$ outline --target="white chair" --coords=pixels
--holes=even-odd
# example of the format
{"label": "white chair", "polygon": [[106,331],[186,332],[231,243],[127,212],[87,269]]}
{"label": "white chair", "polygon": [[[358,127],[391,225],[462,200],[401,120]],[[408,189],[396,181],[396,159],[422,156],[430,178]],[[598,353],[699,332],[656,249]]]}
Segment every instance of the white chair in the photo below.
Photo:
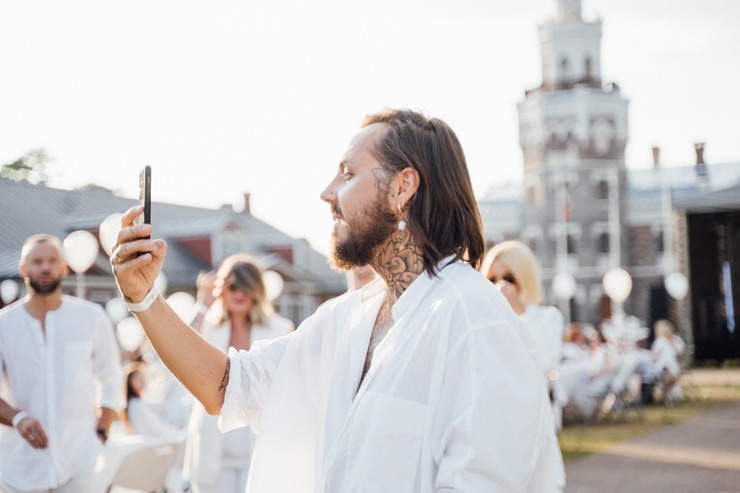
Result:
{"label": "white chair", "polygon": [[622,422],[627,422],[627,412],[631,409],[635,411],[637,416],[640,420],[644,419],[644,413],[640,399],[639,392],[634,392],[630,387],[630,380],[638,377],[639,358],[633,354],[624,354],[612,378],[604,389],[592,395],[597,399],[597,405],[590,419],[591,424],[596,422],[600,419],[607,420],[614,411],[620,412]]}
{"label": "white chair", "polygon": [[177,462],[182,460],[181,452],[184,445],[184,437],[179,435],[171,437],[152,437],[130,436],[121,437],[108,443],[98,460],[95,471],[93,493],[105,493],[120,487],[129,490],[148,492],[163,491],[168,491],[168,471],[182,467]]}

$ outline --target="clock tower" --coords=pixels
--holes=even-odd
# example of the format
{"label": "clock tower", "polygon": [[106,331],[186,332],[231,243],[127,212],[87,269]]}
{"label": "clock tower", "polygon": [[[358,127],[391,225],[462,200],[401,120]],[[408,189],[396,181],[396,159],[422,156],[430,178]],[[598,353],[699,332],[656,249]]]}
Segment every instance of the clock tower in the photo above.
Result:
{"label": "clock tower", "polygon": [[598,319],[609,314],[594,312],[609,310],[604,305],[603,276],[610,268],[624,265],[627,240],[624,227],[625,152],[628,136],[628,102],[622,97],[616,84],[603,82],[601,75],[601,20],[587,21],[582,18],[581,0],[557,0],[557,17],[539,26],[542,80],[540,86],[526,91],[524,100],[518,104],[519,140],[523,155],[524,178],[523,227],[521,237],[534,251],[542,268],[546,289],[555,273],[568,272],[577,279],[578,290],[568,309],[578,310],[579,319]]}

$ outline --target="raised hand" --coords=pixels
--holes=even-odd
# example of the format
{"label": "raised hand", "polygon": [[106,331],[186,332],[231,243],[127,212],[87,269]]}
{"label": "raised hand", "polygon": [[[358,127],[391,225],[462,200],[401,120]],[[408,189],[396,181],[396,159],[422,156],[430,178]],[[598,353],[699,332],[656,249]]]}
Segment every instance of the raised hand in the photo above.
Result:
{"label": "raised hand", "polygon": [[142,300],[151,289],[162,268],[165,259],[167,246],[165,241],[160,239],[148,239],[152,232],[152,226],[148,224],[134,224],[134,219],[143,213],[143,208],[138,205],[126,210],[121,219],[121,227],[110,260],[114,276],[125,301],[136,303]]}

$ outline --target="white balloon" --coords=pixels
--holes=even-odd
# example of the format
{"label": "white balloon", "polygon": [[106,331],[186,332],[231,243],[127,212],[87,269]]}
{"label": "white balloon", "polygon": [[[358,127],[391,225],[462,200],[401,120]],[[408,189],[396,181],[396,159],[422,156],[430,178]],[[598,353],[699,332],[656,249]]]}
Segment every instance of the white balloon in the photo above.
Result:
{"label": "white balloon", "polygon": [[116,336],[121,347],[125,350],[131,352],[139,348],[145,339],[145,334],[138,321],[133,317],[127,317],[119,322],[116,327]]}
{"label": "white balloon", "polygon": [[79,230],[71,233],[64,239],[63,246],[63,252],[65,260],[71,269],[77,273],[83,273],[89,269],[93,264],[99,252],[99,246],[97,238],[90,232],[83,230]]}
{"label": "white balloon", "polygon": [[113,248],[117,239],[117,235],[121,228],[121,218],[122,214],[118,213],[114,213],[105,218],[99,228],[99,237],[100,243],[104,250],[109,256],[112,255]]}
{"label": "white balloon", "polygon": [[269,301],[275,301],[281,294],[284,287],[284,281],[281,275],[274,271],[265,271],[263,274],[263,283],[265,284],[266,296]]}
{"label": "white balloon", "polygon": [[688,292],[689,286],[688,280],[686,276],[679,272],[674,272],[667,275],[664,280],[664,284],[667,291],[670,296],[677,300],[681,300],[685,298]]}
{"label": "white balloon", "polygon": [[625,270],[621,268],[613,268],[608,271],[603,278],[603,284],[606,292],[610,299],[615,302],[620,303],[627,299],[632,289],[632,279],[629,273]]}
{"label": "white balloon", "polygon": [[13,280],[7,279],[0,283],[0,298],[4,304],[8,304],[16,300],[19,292],[19,288],[17,283]]}
{"label": "white balloon", "polygon": [[163,295],[165,294],[168,286],[168,281],[166,276],[163,271],[160,271],[159,276],[155,279],[154,286],[159,293]]}
{"label": "white balloon", "polygon": [[566,301],[571,299],[575,294],[577,285],[574,276],[566,272],[559,272],[552,278],[552,288],[555,295],[558,299]]}
{"label": "white balloon", "polygon": [[166,300],[169,305],[181,319],[190,322],[186,319],[191,315],[191,312],[195,303],[195,298],[190,293],[179,291],[181,292],[176,292],[169,296]]}
{"label": "white balloon", "polygon": [[116,297],[111,299],[106,303],[105,307],[106,311],[115,325],[128,316],[128,310],[126,304],[120,297]]}

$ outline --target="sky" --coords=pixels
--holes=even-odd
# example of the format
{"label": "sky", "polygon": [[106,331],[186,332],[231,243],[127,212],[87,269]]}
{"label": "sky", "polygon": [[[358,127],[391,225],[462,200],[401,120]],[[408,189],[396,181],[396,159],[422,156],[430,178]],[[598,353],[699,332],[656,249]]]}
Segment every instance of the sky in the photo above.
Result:
{"label": "sky", "polygon": [[[520,181],[522,156],[518,143],[517,103],[541,81],[537,25],[555,16],[557,0],[239,0],[0,0],[0,164],[8,164],[31,150],[42,148],[53,158],[47,165],[50,186],[69,189],[95,182],[131,199],[137,197],[138,171],[145,163],[152,166],[153,201],[215,208],[225,204],[241,204],[244,193],[250,193],[252,214],[293,236],[305,238],[321,253],[328,252],[331,218],[328,206],[318,199],[365,115],[389,107],[415,108],[446,121],[456,131],[465,151],[476,196],[481,199],[493,185]],[[734,0],[582,0],[584,19],[602,19],[602,80],[617,83],[629,104],[629,141],[625,157],[628,168],[644,168],[652,165],[651,148],[659,145],[664,166],[693,165],[695,142],[704,142],[707,163],[740,162],[740,2]]]}

